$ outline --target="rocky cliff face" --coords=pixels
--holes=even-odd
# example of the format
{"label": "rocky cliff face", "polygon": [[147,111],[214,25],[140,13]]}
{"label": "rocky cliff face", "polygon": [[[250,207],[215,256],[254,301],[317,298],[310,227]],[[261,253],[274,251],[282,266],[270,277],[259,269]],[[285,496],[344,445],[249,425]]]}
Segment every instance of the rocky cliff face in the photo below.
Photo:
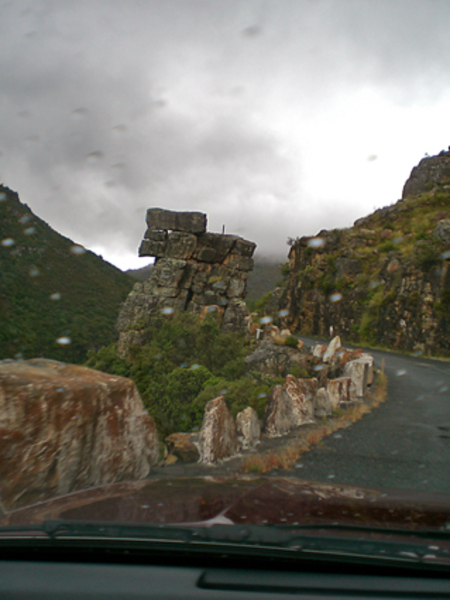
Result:
{"label": "rocky cliff face", "polygon": [[69,493],[86,487],[144,478],[159,458],[158,436],[153,419],[145,410],[134,383],[128,379],[109,375],[83,367],[45,359],[33,359],[26,361],[0,360],[0,505],[8,510],[58,495]]}
{"label": "rocky cliff face", "polygon": [[376,211],[367,217],[356,221],[353,227],[341,230],[322,231],[314,237],[303,237],[294,241],[289,254],[289,274],[287,282],[279,297],[279,308],[289,310],[288,326],[305,334],[329,335],[333,331],[348,340],[365,341],[413,352],[450,355],[450,152],[443,152],[438,156],[424,159],[413,170],[404,188],[402,200],[393,205]]}
{"label": "rocky cliff face", "polygon": [[238,236],[206,232],[206,215],[198,212],[175,212],[154,208],[147,211],[147,230],[139,250],[140,256],[154,256],[156,260],[150,278],[145,283],[136,283],[123,306],[117,324],[120,336],[119,349],[123,356],[131,344],[138,342],[141,332],[148,323],[152,315],[159,312],[187,311],[202,315],[208,311],[217,311],[223,328],[229,330],[242,330],[246,327],[249,312],[244,301],[248,274],[253,268],[253,253],[257,245]]}

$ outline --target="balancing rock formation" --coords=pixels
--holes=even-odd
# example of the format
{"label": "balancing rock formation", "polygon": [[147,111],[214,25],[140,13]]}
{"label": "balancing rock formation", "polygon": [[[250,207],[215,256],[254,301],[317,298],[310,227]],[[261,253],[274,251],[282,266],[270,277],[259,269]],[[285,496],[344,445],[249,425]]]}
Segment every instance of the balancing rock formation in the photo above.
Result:
{"label": "balancing rock formation", "polygon": [[237,236],[206,232],[207,215],[199,212],[178,212],[155,208],[147,210],[146,222],[148,227],[139,249],[139,256],[155,256],[155,263],[150,279],[143,283],[136,283],[123,306],[118,319],[117,328],[119,332],[119,353],[126,355],[128,346],[139,342],[140,333],[148,323],[152,315],[164,310],[187,311],[202,315],[211,310],[219,313],[223,330],[244,330],[249,312],[244,301],[248,274],[253,268],[253,255],[256,244]]}

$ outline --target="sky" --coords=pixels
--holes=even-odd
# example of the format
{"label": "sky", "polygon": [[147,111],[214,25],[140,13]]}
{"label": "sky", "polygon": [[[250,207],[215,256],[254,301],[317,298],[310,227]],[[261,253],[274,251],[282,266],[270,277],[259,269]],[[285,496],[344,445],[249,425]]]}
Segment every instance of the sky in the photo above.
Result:
{"label": "sky", "polygon": [[209,230],[237,234],[257,243],[259,257],[287,260],[287,238],[315,234],[323,228],[350,227],[356,219],[398,200],[411,170],[426,154],[433,155],[449,146],[450,66],[450,4],[449,0],[174,0],[11,0],[0,4],[0,182],[18,192],[22,201],[56,230],[122,269],[143,267],[152,260],[138,257],[137,251],[145,230],[145,210],[150,207],[207,212]]}

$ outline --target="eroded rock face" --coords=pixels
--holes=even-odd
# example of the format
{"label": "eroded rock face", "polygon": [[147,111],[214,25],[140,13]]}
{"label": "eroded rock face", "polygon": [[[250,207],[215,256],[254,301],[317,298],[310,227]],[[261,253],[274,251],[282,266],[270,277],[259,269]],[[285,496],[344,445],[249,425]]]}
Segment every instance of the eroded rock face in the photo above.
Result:
{"label": "eroded rock face", "polygon": [[0,494],[3,505],[9,509],[84,488],[126,480],[146,478],[152,465],[158,461],[159,451],[157,431],[153,419],[145,410],[134,383],[128,379],[109,375],[83,367],[45,359],[34,359],[25,361],[0,361]]}
{"label": "eroded rock face", "polygon": [[259,420],[256,412],[252,407],[248,407],[238,414],[236,418],[237,433],[241,447],[245,449],[255,447],[259,442],[261,433]]}
{"label": "eroded rock face", "polygon": [[450,181],[450,152],[443,152],[436,156],[423,158],[418,165],[412,169],[409,179],[405,183],[402,194],[402,199],[421,194],[434,184],[442,183],[446,181]]}
{"label": "eroded rock face", "polygon": [[117,323],[119,334],[119,353],[126,357],[127,350],[135,339],[129,332],[145,328],[152,315],[164,310],[187,311],[202,315],[205,307],[215,306],[219,309],[217,313],[222,327],[227,330],[242,331],[246,329],[250,313],[244,301],[246,295],[248,274],[253,268],[253,253],[257,245],[238,236],[206,232],[206,215],[202,213],[181,213],[157,208],[147,210],[147,230],[139,250],[139,256],[154,256],[156,260],[149,280],[144,283],[136,283],[121,310]]}
{"label": "eroded rock face", "polygon": [[275,376],[279,375],[284,376],[288,373],[289,369],[293,364],[302,365],[302,361],[307,358],[305,354],[294,348],[275,344],[272,339],[263,339],[254,352],[245,359],[246,366],[249,371],[258,371],[264,374]]}
{"label": "eroded rock face", "polygon": [[236,425],[234,420],[224,400],[223,395],[208,402],[205,408],[204,416],[202,426],[199,435],[199,441],[201,461],[207,463],[212,463],[218,460],[228,458],[236,454],[239,448]]}

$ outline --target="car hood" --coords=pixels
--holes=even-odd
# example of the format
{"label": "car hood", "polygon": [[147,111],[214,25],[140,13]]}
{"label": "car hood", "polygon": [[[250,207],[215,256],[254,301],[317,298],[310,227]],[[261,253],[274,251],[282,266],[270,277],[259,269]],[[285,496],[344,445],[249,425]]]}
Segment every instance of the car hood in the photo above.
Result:
{"label": "car hood", "polygon": [[92,488],[58,497],[7,513],[0,520],[1,526],[38,524],[48,520],[64,520],[104,522],[198,525],[231,524],[273,524],[277,525],[332,524],[417,530],[425,529],[444,530],[450,522],[450,495],[408,491],[372,490],[339,485],[326,484],[288,478],[239,477],[235,478],[203,477],[199,478],[150,479]]}

